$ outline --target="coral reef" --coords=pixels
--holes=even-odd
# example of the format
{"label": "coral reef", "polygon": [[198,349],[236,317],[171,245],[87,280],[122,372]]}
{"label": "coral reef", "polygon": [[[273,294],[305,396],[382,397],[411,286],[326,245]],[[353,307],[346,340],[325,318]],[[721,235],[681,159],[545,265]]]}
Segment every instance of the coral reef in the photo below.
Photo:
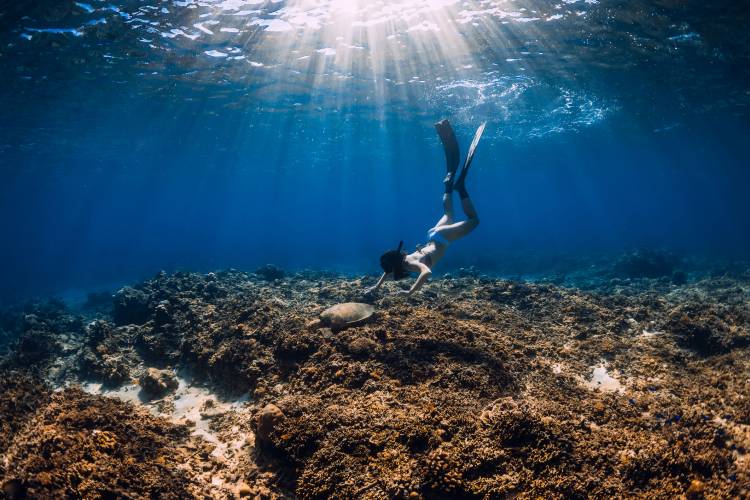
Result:
{"label": "coral reef", "polygon": [[19,481],[30,498],[96,498],[141,497],[182,498],[189,496],[190,481],[179,467],[182,457],[176,446],[187,439],[188,431],[151,416],[144,410],[137,411],[130,405],[114,399],[91,396],[75,388],[49,395],[49,402],[39,407],[22,429],[15,434],[4,456],[9,467],[4,472],[5,481]]}
{"label": "coral reef", "polygon": [[[43,383],[37,378],[27,373],[11,371],[0,371],[0,437],[0,454],[5,455],[9,450],[14,437],[26,424],[33,416],[37,408],[47,402],[49,398],[49,394]],[[6,464],[4,460],[0,460],[0,478],[4,477]]]}
{"label": "coral reef", "polygon": [[16,367],[47,372],[49,376],[54,376],[55,368],[60,368],[61,359],[75,350],[74,345],[84,332],[84,322],[82,317],[68,310],[63,302],[56,300],[50,300],[44,303],[28,304],[19,308],[12,308],[1,313],[4,330],[5,343],[10,347],[8,355],[0,359],[0,368],[7,367],[11,368]]}
{"label": "coral reef", "polygon": [[141,290],[139,290],[129,287],[123,287],[114,297],[112,318],[116,325],[135,324],[140,324],[145,323],[149,315],[149,296]]}
{"label": "coral reef", "polygon": [[105,386],[119,386],[130,378],[130,366],[128,359],[127,339],[123,342],[123,332],[104,320],[95,320],[87,325],[85,331],[85,339],[78,355],[78,365],[81,375],[85,379],[95,380],[103,382]]}
{"label": "coral reef", "polygon": [[737,328],[737,325],[749,325],[750,321],[747,305],[715,304],[704,304],[688,303],[679,305],[670,311],[668,317],[665,328],[674,335],[676,341],[682,346],[693,350],[701,354],[727,353],[732,347],[748,345],[750,339],[747,328]]}
{"label": "coral reef", "polygon": [[[130,399],[158,414],[173,415],[173,422],[133,411],[130,405],[72,389],[51,393],[36,378],[14,375],[0,402],[11,444],[2,451],[8,465],[2,481],[46,495],[155,495],[210,494],[214,497],[386,498],[621,497],[725,497],[749,495],[748,454],[750,447],[750,273],[675,280],[671,271],[655,278],[609,279],[604,265],[588,291],[554,285],[496,279],[470,272],[434,280],[420,295],[407,299],[388,294],[366,298],[362,292],[372,281],[314,273],[285,274],[275,278],[234,271],[206,274],[164,274],[115,294],[111,318],[75,313],[60,307],[26,320],[29,312],[3,315],[2,328],[10,338],[42,331],[32,357],[37,376],[68,383],[102,382],[122,397],[139,392],[130,379],[140,375],[140,391],[156,401]],[[339,302],[372,302],[378,312],[366,322],[336,332],[314,321],[327,308]],[[18,367],[25,344],[16,341],[4,364]],[[71,361],[77,370],[53,369],[48,351]],[[93,457],[108,465],[109,477],[82,467]],[[60,333],[77,328],[70,348],[58,347]],[[191,383],[177,383],[167,366],[190,375]],[[183,448],[197,450],[177,468]],[[73,479],[51,470],[53,466],[78,475]],[[126,478],[145,477],[137,486]]]}

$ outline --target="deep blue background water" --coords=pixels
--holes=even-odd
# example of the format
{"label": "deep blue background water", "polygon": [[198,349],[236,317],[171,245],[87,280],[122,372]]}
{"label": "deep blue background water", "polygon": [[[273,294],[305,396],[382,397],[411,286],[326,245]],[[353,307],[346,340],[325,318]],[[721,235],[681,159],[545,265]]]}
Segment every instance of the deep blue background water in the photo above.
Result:
{"label": "deep blue background water", "polygon": [[[62,85],[51,90],[33,82],[50,78],[26,77],[26,68],[7,58],[2,62],[18,74],[3,80],[0,149],[0,298],[11,299],[78,289],[104,289],[145,278],[162,269],[213,270],[231,267],[250,270],[268,262],[292,269],[312,267],[355,273],[378,273],[378,255],[403,239],[408,250],[425,240],[425,232],[440,217],[444,157],[431,123],[445,117],[454,120],[463,152],[480,120],[490,121],[466,184],[482,221],[475,233],[453,246],[436,272],[472,264],[487,272],[524,273],[523,255],[563,256],[621,252],[642,246],[704,255],[742,259],[750,257],[749,152],[750,123],[743,109],[726,105],[705,113],[676,113],[677,108],[698,108],[717,96],[698,90],[692,102],[670,92],[655,94],[648,104],[607,88],[635,89],[663,74],[659,68],[627,75],[633,80],[599,84],[597,97],[606,109],[604,117],[574,128],[561,121],[561,129],[534,135],[523,127],[537,114],[541,124],[557,119],[559,109],[544,110],[546,96],[522,95],[523,115],[487,104],[467,112],[467,97],[445,96],[435,100],[425,99],[425,93],[407,94],[397,105],[360,106],[361,99],[336,106],[336,89],[323,90],[322,106],[308,106],[310,96],[291,92],[282,106],[270,106],[277,95],[253,98],[231,107],[203,88],[179,84],[165,96],[157,93],[120,92],[105,74],[98,84],[95,72],[81,79],[84,68],[66,67],[55,77]],[[718,72],[743,89],[743,79],[725,68]],[[40,62],[37,73],[62,64]]]}
{"label": "deep blue background water", "polygon": [[[294,142],[283,129],[253,138],[237,138],[228,119],[165,122],[161,133],[151,129],[148,119],[118,114],[118,119],[102,128],[118,127],[139,147],[117,157],[98,158],[99,131],[84,139],[84,130],[71,130],[72,150],[81,156],[31,166],[7,178],[0,191],[0,214],[4,242],[0,255],[3,293],[55,292],[70,287],[97,287],[145,277],[161,269],[209,270],[230,267],[250,269],[270,261],[286,268],[314,267],[375,274],[380,253],[404,238],[407,248],[424,241],[425,232],[440,216],[444,162],[441,148],[428,123],[394,120],[338,125],[338,139],[321,151],[314,138],[336,131],[337,125],[304,122],[305,136]],[[748,128],[728,121],[721,124],[694,124],[663,132],[613,131],[604,124],[587,132],[519,143],[488,138],[481,144],[467,184],[482,221],[475,233],[451,248],[442,268],[476,264],[488,272],[503,268],[503,256],[509,252],[560,253],[616,252],[642,246],[741,257],[747,257],[750,245],[747,191],[750,181],[746,143]],[[472,131],[464,127],[457,131],[465,148]],[[490,122],[490,130],[504,124]]]}

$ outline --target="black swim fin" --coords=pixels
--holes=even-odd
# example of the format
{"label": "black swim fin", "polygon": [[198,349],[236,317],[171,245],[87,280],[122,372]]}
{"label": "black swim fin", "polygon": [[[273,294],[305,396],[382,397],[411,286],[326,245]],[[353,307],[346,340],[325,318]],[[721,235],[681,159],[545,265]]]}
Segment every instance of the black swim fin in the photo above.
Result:
{"label": "black swim fin", "polygon": [[456,180],[454,186],[462,199],[468,197],[465,187],[465,179],[469,168],[471,164],[477,147],[486,126],[486,122],[483,122],[478,128],[470,146],[467,156],[460,174]]}
{"label": "black swim fin", "polygon": [[451,193],[456,171],[459,165],[460,159],[460,155],[459,146],[454,132],[448,120],[444,119],[434,125],[443,145],[445,153],[446,159],[447,174],[444,182],[446,186],[446,193]]}

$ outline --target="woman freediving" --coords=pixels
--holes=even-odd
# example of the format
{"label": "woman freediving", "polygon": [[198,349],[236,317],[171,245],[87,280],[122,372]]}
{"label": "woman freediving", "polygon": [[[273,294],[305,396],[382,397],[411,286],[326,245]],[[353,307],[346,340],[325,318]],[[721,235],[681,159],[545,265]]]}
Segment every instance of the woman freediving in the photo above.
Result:
{"label": "woman freediving", "polygon": [[[435,226],[428,230],[428,242],[409,255],[402,251],[403,241],[399,242],[398,249],[386,251],[379,259],[384,272],[376,284],[364,292],[368,294],[376,292],[390,275],[398,281],[412,272],[420,273],[410,290],[400,290],[395,294],[404,295],[411,295],[421,288],[431,275],[433,267],[444,255],[449,245],[453,242],[468,235],[479,225],[479,219],[465,186],[465,180],[478,144],[487,122],[480,124],[475,134],[460,174],[456,178],[456,173],[460,160],[459,145],[449,121],[445,119],[435,124],[436,129],[444,148],[446,158],[447,174],[444,180],[445,191],[443,197],[443,215]],[[463,211],[468,219],[454,223],[453,202],[452,194],[454,188],[459,194]]]}

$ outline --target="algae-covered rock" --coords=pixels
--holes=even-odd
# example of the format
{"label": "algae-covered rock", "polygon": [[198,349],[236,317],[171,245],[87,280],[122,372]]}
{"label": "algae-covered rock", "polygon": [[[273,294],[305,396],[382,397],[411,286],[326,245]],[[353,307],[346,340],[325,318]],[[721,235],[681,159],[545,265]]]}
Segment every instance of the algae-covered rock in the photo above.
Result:
{"label": "algae-covered rock", "polygon": [[284,414],[279,407],[273,404],[268,404],[256,415],[256,437],[260,445],[262,445],[269,442],[269,439],[273,433],[284,419]]}
{"label": "algae-covered rock", "polygon": [[121,385],[130,378],[130,372],[129,368],[123,359],[119,356],[103,355],[89,348],[84,348],[78,358],[78,365],[80,373],[84,378],[97,380],[102,382],[105,387],[117,387]]}
{"label": "algae-covered rock", "polygon": [[151,399],[162,397],[168,393],[177,389],[178,382],[174,374],[171,370],[161,370],[154,368],[148,368],[140,378],[139,381],[144,395]]}
{"label": "algae-covered rock", "polygon": [[121,385],[130,378],[130,369],[128,365],[129,357],[120,352],[122,344],[127,344],[125,331],[126,327],[114,328],[111,323],[101,320],[97,320],[88,324],[85,330],[84,344],[79,353],[77,361],[79,372],[84,379],[101,381],[107,387],[116,387]]}

